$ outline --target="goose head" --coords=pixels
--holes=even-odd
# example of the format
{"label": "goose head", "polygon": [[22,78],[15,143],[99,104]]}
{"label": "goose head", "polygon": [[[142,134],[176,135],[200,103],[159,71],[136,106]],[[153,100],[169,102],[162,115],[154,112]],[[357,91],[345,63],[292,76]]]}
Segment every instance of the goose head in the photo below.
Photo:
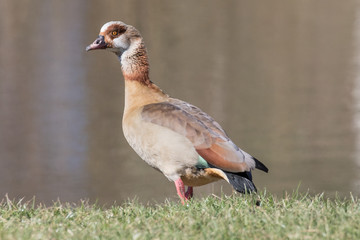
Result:
{"label": "goose head", "polygon": [[105,49],[113,52],[120,57],[125,52],[129,49],[134,42],[137,42],[142,39],[140,33],[135,28],[120,21],[110,21],[102,26],[99,35],[92,44],[86,47],[86,51],[101,49]]}

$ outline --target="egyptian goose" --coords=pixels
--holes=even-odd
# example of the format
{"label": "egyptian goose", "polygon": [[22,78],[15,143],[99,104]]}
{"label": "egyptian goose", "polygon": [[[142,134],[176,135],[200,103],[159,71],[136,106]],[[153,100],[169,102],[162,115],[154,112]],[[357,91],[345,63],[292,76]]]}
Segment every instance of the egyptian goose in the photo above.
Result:
{"label": "egyptian goose", "polygon": [[[214,119],[197,107],[183,101],[170,97],[165,93],[149,79],[149,66],[147,54],[143,39],[137,29],[120,21],[112,21],[103,25],[97,39],[87,47],[86,51],[98,49],[106,49],[116,54],[120,61],[125,82],[125,104],[122,124],[125,138],[138,155],[152,167],[162,172],[170,181],[174,181],[177,192],[183,204],[193,196],[193,186],[201,186],[222,179],[226,180],[237,191],[242,193],[249,192],[256,192],[256,188],[252,180],[251,170],[255,168],[268,172],[268,168],[262,163],[235,145],[222,128]],[[185,190],[185,185],[189,187]]]}

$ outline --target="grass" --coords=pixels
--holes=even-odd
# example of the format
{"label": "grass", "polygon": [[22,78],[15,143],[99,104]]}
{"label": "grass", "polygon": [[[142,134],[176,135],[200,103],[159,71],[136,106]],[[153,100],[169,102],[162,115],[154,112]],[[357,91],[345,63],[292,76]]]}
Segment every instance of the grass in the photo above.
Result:
{"label": "grass", "polygon": [[[9,239],[210,239],[343,239],[360,239],[360,201],[351,196],[347,199],[328,199],[321,195],[311,196],[307,194],[295,193],[278,198],[265,192],[255,195],[238,195],[217,197],[213,195],[207,198],[192,200],[186,207],[177,202],[167,202],[154,206],[148,206],[138,203],[135,199],[120,206],[105,208],[84,203],[77,205],[54,203],[51,207],[36,206],[31,202],[24,203],[4,199],[0,204],[0,239],[4,240]],[[256,203],[259,199],[261,203],[259,207]]]}

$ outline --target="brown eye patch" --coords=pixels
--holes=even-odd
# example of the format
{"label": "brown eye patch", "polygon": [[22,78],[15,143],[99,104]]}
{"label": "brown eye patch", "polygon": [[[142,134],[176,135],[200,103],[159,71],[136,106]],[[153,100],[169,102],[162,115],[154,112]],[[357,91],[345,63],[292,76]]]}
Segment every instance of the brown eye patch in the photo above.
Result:
{"label": "brown eye patch", "polygon": [[108,35],[112,38],[118,37],[120,35],[126,31],[126,27],[121,25],[115,24],[113,25],[108,28],[109,30],[107,31],[107,35]]}

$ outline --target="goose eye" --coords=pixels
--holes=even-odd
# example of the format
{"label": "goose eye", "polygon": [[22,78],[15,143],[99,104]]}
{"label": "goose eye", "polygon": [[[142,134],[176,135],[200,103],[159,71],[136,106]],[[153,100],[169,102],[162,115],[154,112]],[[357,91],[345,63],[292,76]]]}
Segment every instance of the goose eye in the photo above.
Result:
{"label": "goose eye", "polygon": [[112,31],[112,35],[114,36],[118,35],[118,32],[116,31]]}

